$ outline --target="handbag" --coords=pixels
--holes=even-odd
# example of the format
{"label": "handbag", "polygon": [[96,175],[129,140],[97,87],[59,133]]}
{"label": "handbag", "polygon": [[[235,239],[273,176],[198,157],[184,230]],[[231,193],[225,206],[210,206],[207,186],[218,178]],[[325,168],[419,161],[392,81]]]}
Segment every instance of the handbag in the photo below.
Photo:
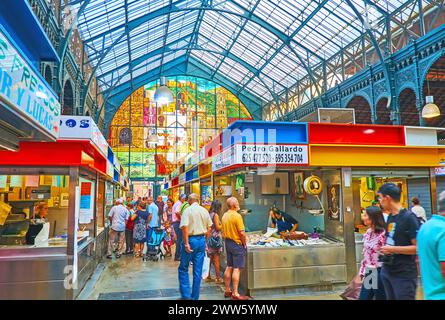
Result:
{"label": "handbag", "polygon": [[340,297],[345,300],[358,300],[359,298],[360,293],[363,281],[358,273],[351,281],[342,294],[340,294]]}
{"label": "handbag", "polygon": [[220,249],[222,246],[222,241],[221,237],[217,236],[211,236],[208,240],[208,246],[213,249]]}

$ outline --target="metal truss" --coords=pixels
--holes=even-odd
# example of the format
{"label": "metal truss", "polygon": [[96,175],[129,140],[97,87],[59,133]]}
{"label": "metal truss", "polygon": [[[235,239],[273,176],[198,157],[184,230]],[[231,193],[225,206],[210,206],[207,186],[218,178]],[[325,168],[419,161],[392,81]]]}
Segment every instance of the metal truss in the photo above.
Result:
{"label": "metal truss", "polygon": [[[106,103],[123,94],[129,94],[142,83],[135,79],[146,79],[164,75],[172,65],[189,74],[198,69],[208,78],[220,84],[225,83],[234,94],[248,101],[254,110],[264,108],[263,115],[271,119],[279,117],[310,101],[315,101],[318,106],[325,106],[324,93],[358,72],[376,63],[380,63],[383,67],[387,90],[394,97],[394,81],[389,56],[404,46],[406,37],[418,39],[435,23],[435,19],[429,21],[429,25],[425,26],[424,16],[427,11],[443,9],[444,1],[412,0],[408,1],[396,0],[276,0],[149,0],[74,0],[67,3],[78,8],[78,26],[88,57],[84,64],[92,65],[92,71],[85,83],[81,101],[86,101],[85,97],[94,78],[100,86]],[[419,33],[411,30],[410,25],[419,22]],[[61,50],[65,51],[71,33],[69,31]],[[274,114],[268,116],[267,110]]]}

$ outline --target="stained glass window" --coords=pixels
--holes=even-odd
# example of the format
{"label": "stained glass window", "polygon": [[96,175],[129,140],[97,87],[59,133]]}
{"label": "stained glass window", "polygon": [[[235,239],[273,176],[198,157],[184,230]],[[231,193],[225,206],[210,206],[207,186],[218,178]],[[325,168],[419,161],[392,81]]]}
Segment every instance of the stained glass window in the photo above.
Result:
{"label": "stained glass window", "polygon": [[177,77],[168,77],[166,84],[173,93],[174,102],[166,105],[159,105],[154,102],[154,92],[159,85],[159,81],[152,82],[140,88],[125,100],[116,113],[111,123],[109,141],[121,164],[126,170],[132,180],[141,180],[165,176],[176,168],[176,164],[188,154],[197,151],[214,138],[223,129],[236,120],[252,120],[252,117],[246,107],[228,90],[210,81],[195,77],[179,76]]}

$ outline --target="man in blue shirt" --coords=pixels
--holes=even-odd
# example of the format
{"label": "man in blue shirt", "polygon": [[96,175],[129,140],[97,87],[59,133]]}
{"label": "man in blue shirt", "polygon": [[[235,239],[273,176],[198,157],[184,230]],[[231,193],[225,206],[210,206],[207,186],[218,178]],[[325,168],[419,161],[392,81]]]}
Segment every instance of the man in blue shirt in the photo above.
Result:
{"label": "man in blue shirt", "polygon": [[425,299],[430,300],[445,300],[445,190],[439,196],[439,214],[435,215],[421,227],[417,237],[419,262],[421,277]]}
{"label": "man in blue shirt", "polygon": [[149,243],[154,228],[158,228],[159,226],[159,210],[157,205],[153,202],[153,198],[148,196],[147,201],[147,208],[149,215],[148,219],[148,223],[149,227],[147,231],[147,240]]}

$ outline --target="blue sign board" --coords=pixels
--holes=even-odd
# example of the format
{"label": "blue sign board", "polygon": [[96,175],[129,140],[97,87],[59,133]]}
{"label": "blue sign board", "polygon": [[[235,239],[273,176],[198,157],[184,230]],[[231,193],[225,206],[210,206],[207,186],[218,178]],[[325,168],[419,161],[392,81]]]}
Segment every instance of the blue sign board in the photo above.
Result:
{"label": "blue sign board", "polygon": [[199,178],[198,167],[194,167],[196,168],[190,170],[187,172],[186,173],[185,181],[188,182]]}
{"label": "blue sign board", "polygon": [[222,148],[223,150],[236,144],[242,143],[249,144],[271,144],[275,145],[280,144],[308,144],[308,128],[307,123],[291,122],[276,122],[254,121],[236,121],[222,132]]}
{"label": "blue sign board", "polygon": [[108,147],[107,159],[113,164],[114,164],[114,153],[111,148],[112,147]]}
{"label": "blue sign board", "polygon": [[120,174],[117,170],[114,170],[114,180],[115,182],[119,182],[119,178]]}

